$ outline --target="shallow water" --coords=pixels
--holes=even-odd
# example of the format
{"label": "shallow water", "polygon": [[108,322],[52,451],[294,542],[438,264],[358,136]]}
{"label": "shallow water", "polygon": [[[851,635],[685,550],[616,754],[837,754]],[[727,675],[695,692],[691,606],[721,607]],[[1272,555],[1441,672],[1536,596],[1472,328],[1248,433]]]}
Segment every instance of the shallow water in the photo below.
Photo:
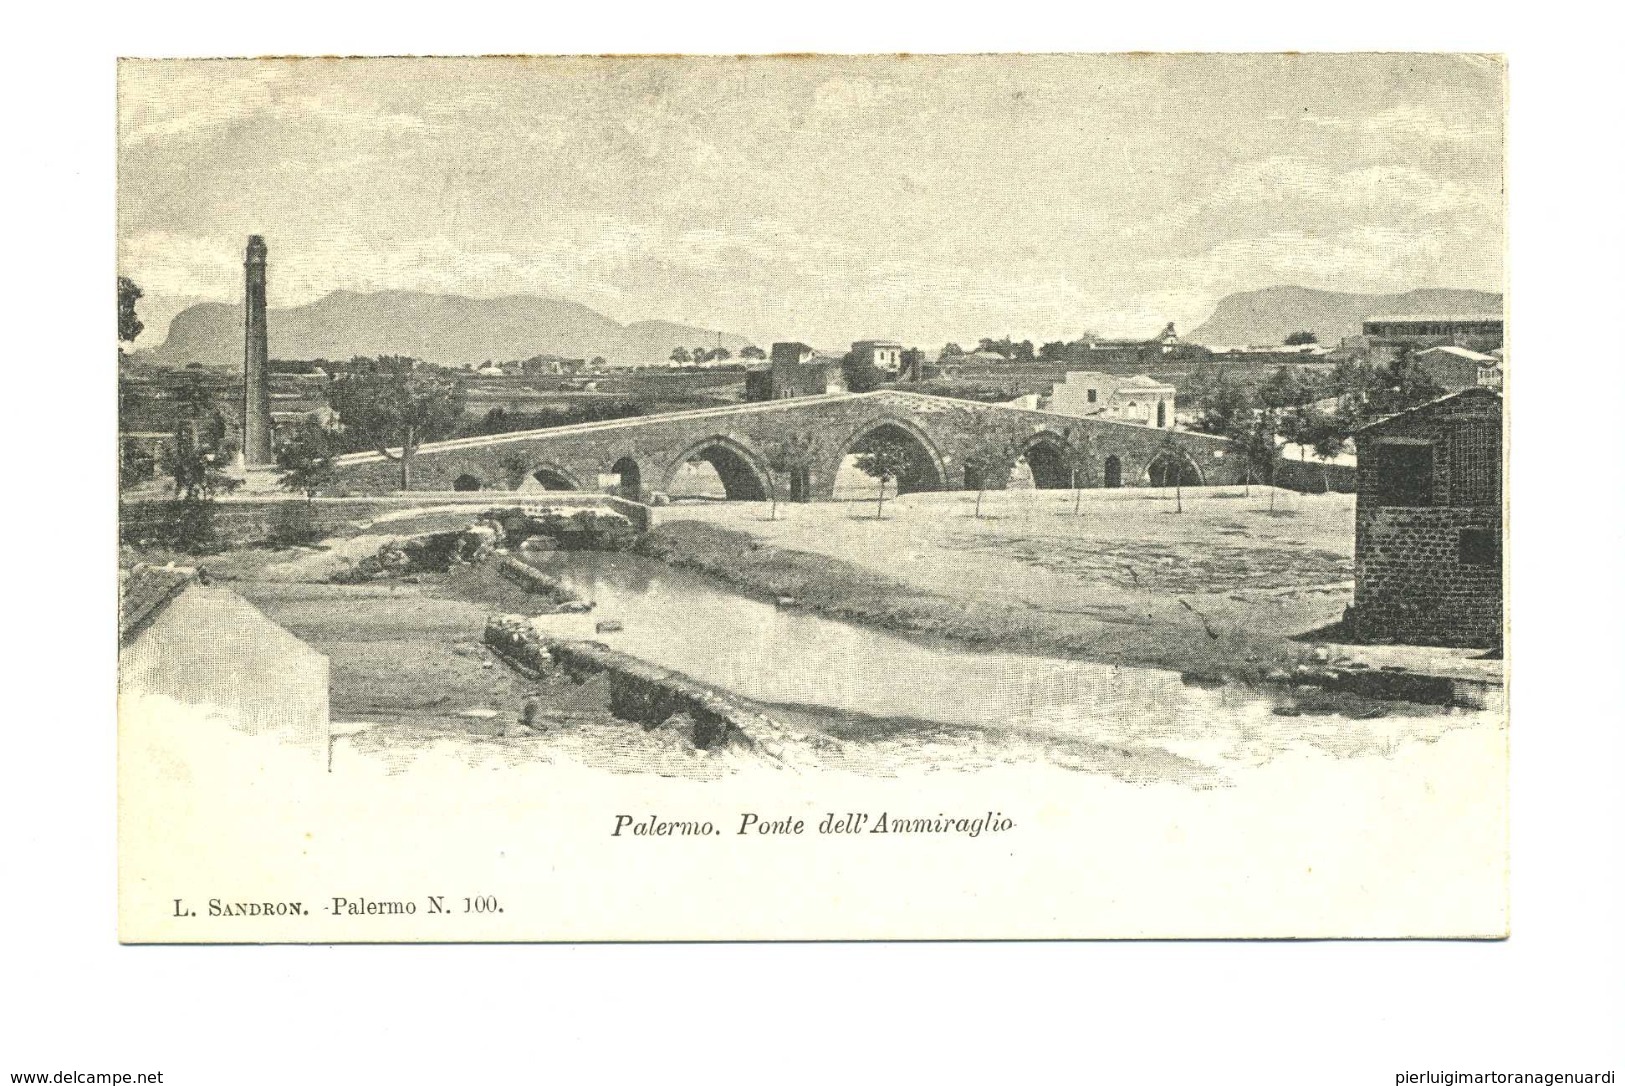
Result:
{"label": "shallow water", "polygon": [[[554,553],[527,557],[597,605],[591,616],[540,617],[536,624],[551,635],[594,638],[633,655],[794,714],[841,738],[883,739],[912,731],[1001,733],[1026,740],[1081,740],[1128,749],[1157,750],[1210,766],[1261,764],[1290,749],[1308,747],[1343,756],[1386,755],[1408,740],[1432,741],[1450,729],[1495,721],[1492,714],[1392,703],[1379,718],[1359,719],[1335,713],[1282,717],[1273,710],[1294,700],[1291,691],[1189,685],[1175,672],[981,649],[889,633],[751,599],[714,580],[643,557],[622,554]],[[597,621],[621,622],[621,631],[596,633]]]}

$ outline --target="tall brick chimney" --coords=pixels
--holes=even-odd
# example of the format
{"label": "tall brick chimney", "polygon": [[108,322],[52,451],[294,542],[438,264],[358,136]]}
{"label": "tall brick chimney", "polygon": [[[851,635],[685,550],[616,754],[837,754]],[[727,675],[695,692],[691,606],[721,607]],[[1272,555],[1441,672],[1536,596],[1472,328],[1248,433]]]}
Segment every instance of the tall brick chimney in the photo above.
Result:
{"label": "tall brick chimney", "polygon": [[274,466],[271,417],[268,383],[268,340],[266,306],[266,271],[267,249],[262,237],[254,234],[248,240],[245,258],[245,326],[243,452],[245,466],[251,468]]}

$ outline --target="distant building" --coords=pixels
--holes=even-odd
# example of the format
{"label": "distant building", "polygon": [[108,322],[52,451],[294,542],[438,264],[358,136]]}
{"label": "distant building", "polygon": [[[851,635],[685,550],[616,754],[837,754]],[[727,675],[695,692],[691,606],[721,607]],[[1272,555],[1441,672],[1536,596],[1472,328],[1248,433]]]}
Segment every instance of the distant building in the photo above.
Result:
{"label": "distant building", "polygon": [[1502,397],[1493,389],[1473,387],[1369,424],[1354,434],[1358,450],[1354,603],[1347,620],[1361,639],[1409,644],[1490,647],[1500,644],[1502,621],[1502,525],[1501,458]]}
{"label": "distant building", "polygon": [[309,754],[325,768],[329,741],[329,666],[327,658],[269,619],[229,588],[203,585],[193,568],[139,568],[121,575],[119,678],[121,696],[165,696],[186,704],[213,708],[237,731],[271,737]]}
{"label": "distant building", "polygon": [[847,391],[840,359],[819,355],[812,347],[799,343],[774,343],[771,353],[772,361],[768,367],[758,367],[747,370],[745,396],[746,402],[758,402]]}
{"label": "distant building", "polygon": [[569,358],[547,354],[543,354],[528,358],[519,363],[520,372],[526,377],[549,376],[579,372],[587,367],[588,363],[586,359],[578,358]]}
{"label": "distant building", "polygon": [[798,364],[806,362],[817,353],[811,346],[798,342],[777,342],[772,345],[770,353],[770,360],[773,365],[786,364]]}
{"label": "distant building", "polygon": [[1453,346],[1436,346],[1415,352],[1411,357],[1435,384],[1448,392],[1482,385],[1499,388],[1500,380],[1499,363],[1495,356]]}
{"label": "distant building", "polygon": [[1403,350],[1413,351],[1438,346],[1454,346],[1485,353],[1502,346],[1504,320],[1498,316],[1419,316],[1374,317],[1363,322],[1361,336],[1355,342],[1345,341],[1344,347],[1363,347],[1370,361],[1387,364]]}
{"label": "distant building", "polygon": [[861,364],[865,363],[894,376],[898,374],[902,365],[902,345],[897,342],[881,340],[861,340],[852,343],[851,352],[856,361]]}
{"label": "distant building", "polygon": [[1155,428],[1170,429],[1174,428],[1176,387],[1143,375],[1124,377],[1093,371],[1068,371],[1063,382],[1052,386],[1047,411],[1074,417],[1093,417],[1147,425]]}

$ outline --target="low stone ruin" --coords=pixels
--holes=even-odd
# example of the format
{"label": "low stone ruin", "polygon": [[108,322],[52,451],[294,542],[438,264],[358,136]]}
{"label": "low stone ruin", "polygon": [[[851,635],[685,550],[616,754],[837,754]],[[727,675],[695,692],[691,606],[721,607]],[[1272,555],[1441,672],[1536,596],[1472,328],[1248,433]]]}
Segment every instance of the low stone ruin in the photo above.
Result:
{"label": "low stone ruin", "polygon": [[778,724],[735,696],[595,642],[549,639],[540,634],[524,616],[506,615],[489,617],[483,635],[486,645],[523,671],[540,676],[561,673],[579,682],[602,675],[608,679],[611,713],[650,730],[659,728],[676,730],[698,750],[716,750],[733,744],[773,756],[773,746],[762,741],[781,732]]}
{"label": "low stone ruin", "polygon": [[[618,551],[629,550],[639,534],[631,519],[613,511],[586,509],[567,514],[553,509],[531,514],[519,509],[492,509],[480,515],[468,528],[401,537],[384,543],[377,552],[331,578],[336,583],[362,583],[424,573],[443,573],[456,566],[472,564],[498,552],[514,549],[527,552],[565,550]],[[560,603],[580,602],[555,584],[553,588]]]}

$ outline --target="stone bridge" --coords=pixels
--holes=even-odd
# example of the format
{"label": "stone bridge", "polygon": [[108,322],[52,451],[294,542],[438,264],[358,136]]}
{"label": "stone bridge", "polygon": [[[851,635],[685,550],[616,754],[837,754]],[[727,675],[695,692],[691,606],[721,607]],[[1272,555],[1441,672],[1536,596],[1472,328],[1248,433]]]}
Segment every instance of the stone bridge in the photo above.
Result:
{"label": "stone bridge", "polygon": [[[1081,418],[894,390],[793,398],[430,443],[417,449],[412,472],[413,490],[536,489],[599,491],[601,476],[617,476],[620,494],[642,500],[653,492],[668,492],[683,465],[703,460],[714,466],[730,500],[765,500],[772,494],[798,501],[830,499],[844,458],[888,439],[906,448],[909,461],[897,480],[899,493],[977,488],[977,467],[988,461],[978,450],[1000,449],[1007,463],[987,469],[986,489],[1003,489],[1016,457],[1025,460],[1039,488],[1160,485],[1178,478],[1185,486],[1240,482],[1241,462],[1224,438],[1099,419]],[[399,489],[399,465],[375,452],[346,455],[337,460],[337,491],[380,493]]]}

